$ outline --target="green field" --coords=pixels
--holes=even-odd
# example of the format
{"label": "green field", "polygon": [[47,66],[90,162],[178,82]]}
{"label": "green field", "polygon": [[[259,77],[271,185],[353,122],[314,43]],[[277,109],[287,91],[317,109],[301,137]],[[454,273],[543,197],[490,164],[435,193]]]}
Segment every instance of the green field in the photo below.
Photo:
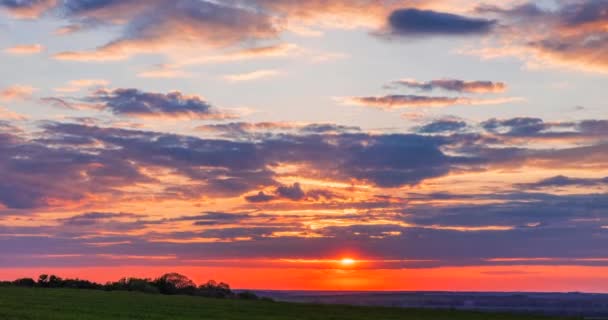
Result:
{"label": "green field", "polygon": [[361,319],[380,320],[384,319],[449,320],[461,319],[465,320],[498,319],[506,320],[513,319],[547,319],[538,317],[446,311],[422,310],[411,310],[392,308],[384,308],[296,304],[260,301],[224,300],[185,296],[169,296],[122,292],[112,292],[66,289],[44,289],[10,288],[0,288],[0,320],[29,319],[43,320],[58,319],[90,320],[143,319],[151,320],[156,319],[215,319],[219,320],[244,319],[284,319],[288,320],[311,319]]}

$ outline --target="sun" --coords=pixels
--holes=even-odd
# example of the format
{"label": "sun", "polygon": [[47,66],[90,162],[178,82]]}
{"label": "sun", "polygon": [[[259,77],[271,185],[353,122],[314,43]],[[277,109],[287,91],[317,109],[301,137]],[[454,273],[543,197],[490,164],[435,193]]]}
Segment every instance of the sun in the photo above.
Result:
{"label": "sun", "polygon": [[356,262],[357,261],[351,258],[344,258],[340,260],[340,264],[344,266],[351,266],[355,264]]}

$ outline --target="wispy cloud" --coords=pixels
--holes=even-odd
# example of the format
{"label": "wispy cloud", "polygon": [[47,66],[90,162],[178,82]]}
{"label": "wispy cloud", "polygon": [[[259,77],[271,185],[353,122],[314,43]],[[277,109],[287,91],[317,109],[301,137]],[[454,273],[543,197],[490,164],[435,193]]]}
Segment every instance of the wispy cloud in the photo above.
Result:
{"label": "wispy cloud", "polygon": [[81,79],[77,80],[73,80],[68,82],[65,86],[53,89],[56,91],[64,93],[71,93],[78,92],[84,89],[89,88],[102,88],[107,86],[111,83],[107,80],[101,79]]}
{"label": "wispy cloud", "polygon": [[470,81],[455,79],[445,79],[432,80],[427,82],[422,82],[412,79],[406,79],[394,81],[385,87],[389,88],[396,87],[401,87],[422,90],[428,91],[440,89],[440,90],[469,93],[500,93],[506,91],[507,86],[504,82],[482,81]]}
{"label": "wispy cloud", "polygon": [[4,52],[9,54],[16,55],[30,55],[37,54],[42,52],[46,49],[43,45],[39,44],[32,44],[30,45],[19,45],[11,47],[4,49]]}
{"label": "wispy cloud", "polygon": [[29,99],[32,95],[32,94],[38,89],[28,85],[14,85],[0,90],[0,99],[5,101],[22,100]]}
{"label": "wispy cloud", "polygon": [[10,110],[4,107],[0,106],[0,120],[17,121],[27,120],[27,117],[25,116]]}
{"label": "wispy cloud", "polygon": [[385,96],[370,96],[358,97],[338,98],[338,100],[345,104],[386,109],[415,108],[459,106],[494,105],[525,101],[518,97],[494,98],[482,99],[478,98],[460,97],[431,96],[411,95],[387,95]]}
{"label": "wispy cloud", "polygon": [[278,76],[283,74],[283,72],[279,70],[271,69],[266,70],[260,70],[249,72],[238,74],[225,75],[223,78],[230,82],[242,82],[251,81],[270,78]]}

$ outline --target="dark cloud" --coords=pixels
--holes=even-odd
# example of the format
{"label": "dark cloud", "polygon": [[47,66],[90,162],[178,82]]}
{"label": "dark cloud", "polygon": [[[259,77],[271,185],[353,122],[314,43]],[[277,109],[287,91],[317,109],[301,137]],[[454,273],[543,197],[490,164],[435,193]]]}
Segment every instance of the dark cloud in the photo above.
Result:
{"label": "dark cloud", "polygon": [[[4,135],[1,144],[0,168],[5,176],[1,184],[0,202],[12,208],[27,208],[45,206],[58,201],[86,201],[87,195],[96,193],[123,194],[119,187],[155,181],[157,177],[150,177],[141,171],[142,167],[164,168],[190,179],[198,185],[166,185],[163,195],[169,197],[231,196],[243,194],[262,187],[276,185],[273,172],[267,167],[275,163],[299,163],[314,168],[327,177],[343,181],[362,180],[381,186],[398,186],[418,183],[427,178],[444,175],[464,159],[447,156],[440,151],[440,147],[447,142],[436,138],[413,135],[324,134],[302,135],[281,135],[260,141],[238,141],[205,139],[152,132],[98,127],[63,123],[48,123],[39,140],[25,140],[10,134]],[[289,198],[295,198],[299,186],[284,187],[277,193]],[[313,198],[329,198],[330,192],[315,192]]]}
{"label": "dark cloud", "polygon": [[340,196],[328,190],[316,189],[304,191],[300,183],[295,183],[292,185],[280,185],[274,190],[272,194],[267,194],[261,191],[258,194],[245,197],[246,200],[253,203],[263,203],[281,199],[285,199],[293,201],[312,200],[317,200],[324,199],[328,200],[333,199],[340,198]]}
{"label": "dark cloud", "polygon": [[[72,15],[76,15],[88,12],[92,12],[98,10],[106,8],[113,8],[117,7],[122,3],[131,5],[135,4],[135,1],[129,0],[68,0],[64,0],[62,8],[65,14]],[[151,1],[152,5],[153,4],[158,1]]]}
{"label": "dark cloud", "polygon": [[428,10],[411,9],[402,9],[394,11],[389,17],[388,21],[390,29],[390,34],[398,36],[414,36],[437,35],[465,35],[489,33],[497,21],[478,18],[473,18],[447,13],[439,12]]}
{"label": "dark cloud", "polygon": [[508,27],[503,30],[508,38],[518,37],[522,41],[518,44],[531,50],[526,54],[527,58],[532,58],[545,64],[563,65],[596,72],[605,71],[608,66],[608,60],[605,53],[608,49],[608,38],[605,33],[604,25],[607,18],[608,3],[603,0],[591,0],[587,1],[561,1],[556,3],[554,7],[541,7],[534,2],[530,2],[507,8],[486,5],[479,7],[477,11],[484,14],[493,14],[501,19]]}
{"label": "dark cloud", "polygon": [[300,131],[304,133],[329,133],[334,132],[338,133],[345,132],[352,132],[361,131],[360,127],[352,126],[348,126],[332,124],[311,124],[300,127]]}
{"label": "dark cloud", "polygon": [[[453,170],[471,170],[484,166],[498,166],[529,162],[538,165],[550,165],[564,166],[585,161],[586,165],[605,166],[606,145],[600,143],[605,124],[599,120],[563,123],[544,123],[541,119],[519,118],[484,122],[483,129],[504,140],[494,140],[493,144],[515,137],[531,138],[574,139],[597,144],[552,150],[540,150],[520,148],[489,147],[484,144],[492,139],[481,133],[460,133],[437,136],[424,136],[413,134],[383,134],[375,135],[363,133],[297,134],[274,135],[263,139],[237,141],[218,139],[208,139],[152,132],[98,127],[78,124],[49,123],[40,137],[32,141],[10,133],[0,134],[0,167],[5,177],[0,184],[0,202],[12,208],[27,208],[43,206],[60,201],[85,201],[88,194],[122,195],[121,187],[156,181],[157,177],[148,176],[141,171],[142,167],[165,168],[192,181],[188,184],[178,185],[168,184],[160,195],[167,197],[184,198],[237,196],[277,185],[275,172],[268,167],[278,163],[295,163],[311,169],[315,176],[347,182],[355,180],[368,182],[380,187],[397,187],[417,184],[427,179],[444,176]],[[248,196],[248,201],[267,202],[282,194],[285,199],[301,198],[303,191],[308,199],[334,199],[330,191],[301,190],[302,186],[292,185],[275,192]],[[463,128],[463,123],[446,121],[428,124],[419,130],[425,133],[446,133]],[[445,148],[460,156],[446,155]],[[556,129],[566,128],[568,132],[552,132]],[[580,153],[588,154],[585,159],[578,157]]]}
{"label": "dark cloud", "polygon": [[519,138],[561,140],[565,141],[570,140],[574,141],[581,140],[590,140],[601,141],[608,132],[608,121],[602,120],[585,120],[578,122],[547,122],[540,118],[518,117],[520,118],[502,119],[491,119],[481,123],[482,128],[491,133],[499,136],[503,138]]}
{"label": "dark cloud", "polygon": [[575,186],[584,187],[599,186],[604,185],[608,186],[608,177],[602,178],[574,178],[561,175],[549,178],[534,183],[526,184],[519,184],[520,187],[536,189],[538,188],[559,187],[566,187]]}
{"label": "dark cloud", "polygon": [[248,134],[252,132],[260,131],[269,132],[267,131],[289,130],[293,129],[298,126],[294,123],[276,122],[261,122],[257,123],[241,122],[233,122],[229,123],[215,124],[203,125],[196,128],[198,131],[207,132],[216,132],[226,134],[229,136],[238,135],[244,135]]}
{"label": "dark cloud", "polygon": [[229,123],[202,125],[195,129],[202,132],[209,132],[218,133],[226,137],[232,137],[251,136],[258,135],[262,137],[274,132],[288,132],[293,133],[298,132],[306,134],[321,133],[338,133],[357,132],[362,130],[358,127],[333,124],[303,124],[288,122],[260,122],[256,123],[244,122],[233,122]]}
{"label": "dark cloud", "polygon": [[580,132],[590,136],[597,136],[599,137],[608,135],[608,120],[586,120],[579,122],[576,126]]}
{"label": "dark cloud", "polygon": [[229,117],[219,112],[208,103],[201,98],[196,96],[186,96],[179,92],[173,92],[165,94],[145,92],[135,89],[116,89],[111,91],[103,90],[98,91],[92,96],[86,98],[86,101],[99,104],[99,108],[108,110],[117,115],[140,117],[183,117],[195,119],[215,119]]}
{"label": "dark cloud", "polygon": [[427,124],[418,128],[417,131],[421,133],[444,133],[455,132],[460,131],[464,129],[468,126],[465,121],[451,120],[439,120]]}
{"label": "dark cloud", "polygon": [[[110,262],[95,258],[96,254],[176,257],[165,263],[169,265],[177,260],[200,259],[266,258],[275,259],[294,257],[301,259],[338,256],[345,248],[384,259],[411,259],[426,260],[424,267],[438,266],[531,264],[556,265],[568,261],[568,265],[605,265],[605,261],[592,260],[605,257],[606,249],[604,245],[608,235],[601,227],[606,221],[602,214],[608,207],[608,199],[603,195],[574,195],[558,196],[518,193],[501,195],[502,203],[484,204],[453,203],[443,206],[416,204],[403,207],[403,215],[360,214],[343,221],[349,223],[342,226],[321,227],[315,231],[316,237],[277,236],[281,233],[310,235],[314,234],[302,224],[287,222],[277,225],[255,225],[249,217],[238,214],[210,213],[195,217],[187,217],[182,221],[202,221],[198,226],[208,228],[201,231],[174,231],[159,233],[148,230],[145,237],[127,235],[123,236],[99,235],[94,238],[81,237],[91,231],[84,226],[80,234],[77,227],[72,234],[52,227],[12,227],[0,226],[0,246],[5,254],[12,254],[15,258],[0,261],[3,266],[30,266],[49,258],[30,256],[51,253],[93,255],[92,259],[80,259],[76,261],[62,261],[72,266],[105,265]],[[184,243],[169,240],[188,240],[193,238],[214,239],[215,241]],[[486,226],[512,226],[512,229],[496,230],[474,228]],[[241,226],[219,228],[220,224],[236,222]],[[26,236],[41,231],[52,235],[40,236]],[[544,261],[525,261],[539,257],[550,258]],[[92,244],[115,243],[113,245],[98,247]],[[385,266],[389,268],[401,268],[401,264]],[[457,194],[451,194],[456,199],[466,199]],[[381,219],[387,223],[370,223]],[[111,226],[119,231],[124,226]],[[19,236],[7,236],[7,234],[22,234]],[[31,257],[21,260],[24,254]],[[248,219],[245,223],[239,217]]]}
{"label": "dark cloud", "polygon": [[250,202],[255,203],[261,203],[271,201],[275,199],[275,196],[273,195],[268,195],[265,193],[261,191],[258,194],[250,196],[246,196],[245,199]]}
{"label": "dark cloud", "polygon": [[57,1],[55,0],[0,0],[0,9],[4,8],[10,13],[15,16],[21,18],[36,18],[46,11],[53,7]]}
{"label": "dark cloud", "polygon": [[241,6],[234,3],[217,3],[213,1],[189,0],[155,0],[144,2],[131,0],[123,1],[93,1],[71,0],[60,8],[69,19],[83,25],[116,24],[119,20],[124,27],[122,36],[92,51],[77,51],[58,53],[55,58],[63,60],[92,61],[115,60],[125,59],[135,54],[155,52],[169,45],[196,45],[202,47],[228,47],[258,40],[273,40],[277,38],[279,31],[275,18],[262,10],[256,10],[248,6]]}
{"label": "dark cloud", "polygon": [[469,100],[455,97],[438,97],[415,95],[387,95],[385,96],[379,96],[355,97],[350,99],[353,103],[367,106],[371,106],[383,108],[388,108],[421,107],[440,107],[461,104],[469,104]]}
{"label": "dark cloud", "polygon": [[105,223],[109,220],[123,218],[137,218],[138,216],[133,214],[123,213],[97,212],[92,212],[74,216],[63,220],[64,225],[81,226],[88,226],[95,225],[101,223]]}
{"label": "dark cloud", "polygon": [[[0,139],[0,172],[4,178],[0,182],[0,203],[12,208],[30,208],[48,205],[55,201],[79,201],[85,199],[87,194],[96,194],[113,193],[117,187],[130,185],[141,182],[150,182],[155,181],[140,172],[136,165],[125,160],[114,157],[108,153],[91,154],[83,150],[78,150],[70,146],[75,140],[68,136],[62,142],[70,145],[69,147],[59,148],[47,142],[28,141],[13,135],[7,135],[4,139]],[[89,137],[74,137],[78,141],[77,145],[84,145],[83,138],[93,142]]]}
{"label": "dark cloud", "polygon": [[302,189],[300,184],[299,183],[295,183],[291,186],[279,186],[276,191],[276,194],[280,197],[281,197],[295,201],[301,200],[305,198],[306,194],[305,193]]}
{"label": "dark cloud", "polygon": [[494,133],[501,133],[514,136],[528,136],[537,134],[551,127],[541,119],[537,118],[513,118],[504,120],[493,119],[486,121],[481,124],[484,129]]}
{"label": "dark cloud", "polygon": [[[421,133],[442,133],[442,135],[347,133],[277,134],[261,138],[237,140],[221,139],[206,139],[189,136],[64,123],[47,123],[41,133],[33,139],[10,129],[0,134],[0,171],[4,177],[0,183],[0,203],[11,208],[34,208],[70,202],[88,203],[91,195],[118,197],[129,195],[123,188],[144,183],[156,183],[164,178],[144,172],[141,168],[159,168],[188,179],[188,183],[165,183],[159,193],[149,195],[177,199],[199,199],[203,197],[230,197],[246,195],[250,202],[266,202],[276,199],[299,199],[314,200],[333,200],[342,198],[331,190],[305,190],[298,184],[283,186],[276,182],[278,174],[272,168],[278,163],[298,164],[306,177],[351,183],[357,181],[385,188],[411,186],[432,178],[442,177],[453,171],[479,170],[485,168],[524,165],[566,167],[574,165],[606,167],[605,123],[599,120],[561,123],[546,123],[540,119],[518,118],[502,120],[493,119],[483,123],[484,132],[455,132],[467,126],[459,121],[439,121],[420,128]],[[512,139],[547,139],[571,139],[586,144],[557,149],[509,148]],[[271,192],[250,195],[254,191],[276,188]]]}
{"label": "dark cloud", "polygon": [[27,8],[35,6],[38,4],[45,2],[44,0],[3,0],[1,1],[0,2],[0,6],[1,6],[12,9],[25,8]]}
{"label": "dark cloud", "polygon": [[175,220],[184,221],[194,221],[194,225],[199,226],[216,226],[226,224],[244,223],[250,216],[247,214],[239,214],[219,212],[209,212],[199,216],[193,217],[185,217]]}
{"label": "dark cloud", "polygon": [[434,80],[427,82],[421,82],[414,80],[404,80],[394,81],[392,85],[404,86],[404,87],[423,90],[431,90],[440,89],[450,91],[472,93],[487,93],[502,92],[506,90],[506,84],[501,82],[483,81],[469,81],[453,79],[440,79],[438,80]]}
{"label": "dark cloud", "polygon": [[486,4],[482,4],[478,6],[475,10],[476,12],[481,14],[496,13],[500,13],[511,17],[527,19],[532,18],[542,17],[546,12],[535,3],[524,3],[507,9],[494,5]]}

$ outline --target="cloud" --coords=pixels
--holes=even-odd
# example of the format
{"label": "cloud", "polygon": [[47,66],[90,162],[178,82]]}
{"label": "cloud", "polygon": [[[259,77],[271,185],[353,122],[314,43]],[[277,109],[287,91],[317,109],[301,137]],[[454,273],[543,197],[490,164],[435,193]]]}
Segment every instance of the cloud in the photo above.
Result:
{"label": "cloud", "polygon": [[576,1],[570,0],[558,2],[554,8],[540,6],[532,1],[510,7],[501,7],[490,5],[479,6],[476,11],[483,14],[492,14],[498,17],[507,27],[502,29],[499,35],[499,42],[496,46],[480,50],[471,50],[475,54],[480,54],[485,57],[516,56],[526,61],[530,67],[562,67],[571,68],[593,72],[606,72],[608,68],[608,60],[605,53],[608,49],[608,39],[605,33],[605,12],[608,8],[608,4],[602,0]]}
{"label": "cloud", "polygon": [[165,94],[145,92],[135,89],[116,89],[114,90],[99,90],[89,97],[85,98],[85,102],[94,103],[96,108],[107,110],[116,115],[134,117],[160,117],[179,118],[202,119],[218,119],[229,118],[229,115],[221,113],[208,103],[198,96],[188,96],[178,92],[173,92]]}
{"label": "cloud", "polygon": [[28,55],[37,54],[43,52],[45,49],[45,47],[39,44],[32,44],[30,45],[19,45],[8,48],[5,49],[4,52],[9,54],[16,55]]}
{"label": "cloud", "polygon": [[435,121],[422,126],[417,128],[417,132],[424,133],[444,133],[457,132],[467,128],[468,124],[464,121],[452,120],[438,120],[440,121]]}
{"label": "cloud", "polygon": [[602,178],[573,178],[561,175],[541,180],[534,183],[524,184],[520,184],[517,186],[528,188],[535,189],[555,187],[569,187],[573,186],[586,187],[600,186],[604,185],[608,186],[608,177]]}
{"label": "cloud", "polygon": [[258,194],[244,197],[246,200],[253,203],[260,203],[267,202],[271,201],[275,199],[275,196],[271,195],[267,195],[267,194],[261,191]]}
{"label": "cloud", "polygon": [[31,86],[25,85],[14,85],[1,90],[0,91],[0,100],[10,101],[19,100],[24,100],[29,99],[32,95],[37,89]]}
{"label": "cloud", "polygon": [[290,131],[302,126],[301,124],[286,122],[260,122],[256,123],[244,122],[229,122],[231,123],[214,124],[202,125],[195,128],[198,131],[203,132],[218,133],[229,137],[249,135],[256,133],[260,133],[264,134],[277,131]]}
{"label": "cloud", "polygon": [[259,70],[251,72],[246,73],[236,74],[227,75],[222,78],[230,82],[239,82],[252,81],[262,79],[270,78],[278,76],[282,74],[282,72],[278,70],[274,70],[268,69],[270,70]]}
{"label": "cloud", "polygon": [[[401,208],[406,214],[363,213],[352,215],[343,214],[330,216],[342,224],[330,226],[319,225],[316,230],[309,230],[304,222],[311,220],[323,224],[324,216],[290,218],[285,216],[219,212],[151,221],[127,214],[104,212],[86,213],[60,220],[57,226],[14,227],[0,226],[3,236],[0,245],[16,258],[2,263],[12,265],[41,263],[38,259],[22,260],[22,255],[35,253],[73,255],[92,255],[91,259],[63,260],[65,264],[82,266],[108,264],[93,256],[97,254],[120,256],[127,261],[134,263],[128,256],[170,256],[180,261],[214,259],[252,259],[263,257],[267,259],[318,259],[322,257],[334,257],[344,250],[344,242],[357,249],[357,253],[367,256],[371,254],[393,263],[374,264],[371,268],[403,268],[406,260],[410,260],[409,267],[423,266],[504,265],[520,264],[558,265],[568,261],[568,265],[606,265],[601,239],[605,239],[601,220],[592,221],[597,215],[588,210],[605,210],[608,203],[601,195],[547,197],[543,195],[513,194],[500,203],[484,204],[453,203],[445,206],[422,204],[407,205]],[[102,230],[110,233],[91,236],[93,230]],[[190,230],[184,232],[184,222],[193,222]],[[465,195],[451,194],[456,199],[466,199]],[[593,207],[580,206],[593,201]],[[182,223],[180,230],[175,230],[176,223]],[[73,226],[69,222],[73,219],[78,222]],[[404,242],[411,244],[403,247]]]}
{"label": "cloud", "polygon": [[27,120],[27,117],[18,113],[12,111],[0,106],[0,120],[16,121],[20,121]]}
{"label": "cloud", "polygon": [[[91,50],[74,50],[57,53],[54,57],[60,60],[83,61],[113,61],[124,60],[138,54],[163,53],[172,57],[173,63],[186,65],[230,61],[260,57],[285,56],[285,49],[294,50],[293,44],[276,43],[284,32],[292,32],[303,36],[318,35],[322,33],[318,28],[332,28],[351,29],[355,27],[378,28],[389,13],[403,3],[414,5],[426,5],[424,1],[361,0],[353,1],[340,0],[334,1],[318,0],[302,2],[289,0],[271,1],[264,0],[246,1],[226,1],[222,2],[203,0],[152,0],[143,5],[141,1],[128,0],[122,1],[94,1],[71,0],[62,2],[50,10],[71,24],[61,29],[62,34],[107,26],[117,26],[122,29],[122,34],[111,41]],[[344,55],[306,52],[300,52],[313,55],[313,61],[333,59]],[[266,53],[257,49],[266,47]],[[279,49],[272,53],[272,48]]]}
{"label": "cloud", "polygon": [[503,120],[493,119],[483,122],[482,125],[486,130],[497,133],[504,129],[503,133],[510,135],[527,135],[539,133],[540,131],[545,130],[547,126],[542,119],[536,118],[513,118],[511,119]]}
{"label": "cloud", "polygon": [[481,81],[469,81],[453,79],[446,79],[434,80],[427,82],[421,82],[414,80],[406,79],[392,82],[390,86],[402,86],[407,88],[418,89],[427,91],[439,89],[450,91],[469,93],[496,93],[505,92],[507,85],[501,82]]}
{"label": "cloud", "polygon": [[450,36],[457,36],[489,33],[495,25],[497,21],[478,18],[467,17],[454,14],[440,12],[428,10],[422,10],[411,8],[406,9],[400,9],[392,12],[388,18],[389,35],[405,37],[412,36],[431,36],[435,35]]}
{"label": "cloud", "polygon": [[208,55],[196,57],[188,57],[176,62],[177,66],[188,65],[206,64],[217,63],[223,63],[256,59],[272,58],[281,57],[285,57],[295,53],[300,48],[296,45],[291,43],[281,43],[273,45],[257,46],[243,49],[233,50],[217,55]]}
{"label": "cloud", "polygon": [[140,72],[136,75],[141,78],[148,78],[167,79],[188,78],[192,77],[192,74],[188,72],[171,65],[165,65],[163,64],[153,69],[145,71]]}
{"label": "cloud", "polygon": [[443,107],[461,105],[491,105],[502,104],[519,101],[523,99],[513,97],[505,98],[483,99],[479,99],[464,97],[427,96],[415,95],[410,95],[392,94],[394,95],[378,96],[350,97],[342,100],[344,103],[369,107],[373,107],[387,109],[393,109],[417,107]]}
{"label": "cloud", "polygon": [[38,18],[40,15],[56,5],[57,1],[55,0],[0,0],[0,7],[8,11],[12,16],[23,19],[31,19]]}
{"label": "cloud", "polygon": [[533,139],[562,142],[602,141],[608,131],[608,122],[605,120],[585,120],[577,122],[546,122],[541,118],[520,117],[508,119],[490,119],[481,123],[481,127],[488,132],[498,137],[502,138],[505,142],[509,140],[528,142]]}
{"label": "cloud", "polygon": [[306,191],[302,188],[301,184],[296,182],[292,185],[281,185],[275,188],[271,195],[261,191],[254,195],[250,195],[245,197],[248,202],[257,203],[262,203],[284,199],[294,201],[302,201],[307,200],[309,201],[322,199],[329,200],[340,197],[336,194],[327,190],[315,189]]}
{"label": "cloud", "polygon": [[113,220],[121,218],[129,218],[131,219],[139,217],[137,215],[125,213],[96,212],[91,212],[87,213],[81,214],[67,218],[62,221],[64,225],[75,226],[83,227],[96,225],[102,223],[107,223]]}
{"label": "cloud", "polygon": [[[410,108],[443,107],[454,106],[477,105],[491,105],[504,104],[514,102],[523,101],[523,98],[515,97],[477,98],[462,96],[432,96],[416,94],[390,94],[382,96],[371,96],[339,97],[334,99],[348,105],[355,105],[387,109]],[[450,79],[434,80],[427,82],[422,82],[406,79],[393,82],[383,87],[386,89],[395,89],[398,87],[403,87],[424,90],[442,89],[448,91],[454,91],[464,93],[492,93],[501,92],[506,89],[506,85],[500,82],[482,81],[469,81]]]}
{"label": "cloud", "polygon": [[362,130],[358,127],[354,126],[349,126],[327,123],[314,123],[310,124],[291,122],[260,122],[256,123],[246,122],[230,122],[232,123],[213,124],[198,126],[195,130],[203,132],[219,133],[227,137],[235,137],[259,134],[263,136],[275,132],[305,133],[307,134],[320,133],[338,133],[357,132]]}
{"label": "cloud", "polygon": [[[74,266],[114,264],[95,255],[102,254],[122,257],[124,261],[137,264],[135,257],[169,256],[181,261],[204,259],[282,259],[287,258],[312,259],[337,256],[347,243],[363,256],[374,255],[386,260],[425,260],[407,266],[504,265],[522,263],[519,259],[550,258],[528,263],[548,265],[561,263],[565,259],[576,265],[595,265],[605,263],[594,259],[605,253],[603,228],[607,224],[601,215],[608,207],[608,199],[602,194],[564,195],[518,192],[415,194],[402,190],[404,198],[385,197],[372,205],[368,198],[340,206],[331,201],[321,204],[307,201],[313,190],[306,190],[301,184],[275,184],[271,190],[258,193],[267,197],[249,205],[260,209],[241,212],[207,212],[195,215],[153,219],[149,213],[139,215],[98,210],[46,220],[34,226],[0,224],[0,247],[15,257],[2,265],[34,265],[42,263],[37,258],[21,258],[26,253],[86,255],[91,258],[57,261]],[[432,138],[409,135],[378,135],[356,134],[325,137],[332,140],[325,148],[336,147],[339,151],[322,150],[318,137],[290,136],[264,141],[241,143],[149,132],[56,123],[47,125],[44,141],[21,140],[9,142],[0,137],[0,169],[13,160],[10,173],[24,175],[22,182],[31,183],[19,195],[29,197],[42,174],[54,174],[50,178],[70,177],[63,180],[43,179],[40,197],[57,206],[56,195],[76,192],[83,197],[90,191],[98,197],[109,190],[91,188],[105,186],[113,180],[114,192],[121,191],[118,164],[135,163],[144,167],[158,166],[173,168],[203,182],[226,174],[239,175],[242,169],[255,170],[275,161],[312,162],[317,171],[324,169],[333,162],[340,162],[322,175],[338,170],[349,172],[357,165],[366,170],[393,170],[404,164],[416,171],[423,169],[412,164],[417,161],[427,167],[436,165],[428,154],[418,158],[422,151],[411,147],[435,144],[452,148],[460,136]],[[84,137],[96,142],[85,150],[80,146]],[[95,164],[72,169],[65,169],[85,160]],[[386,268],[403,268],[403,262],[381,264]],[[458,161],[459,170],[469,164],[475,167],[480,163]],[[17,186],[14,175],[8,175],[6,185]],[[163,264],[165,260],[146,259],[145,263]],[[14,199],[2,190],[0,200]],[[291,207],[281,210],[281,203],[293,203]],[[92,181],[81,180],[83,170]],[[102,172],[93,171],[100,163],[104,165]],[[18,148],[20,153],[8,152],[10,146]],[[49,155],[55,149],[63,158]],[[32,154],[38,146],[44,152]],[[103,175],[108,181],[98,181]]]}
{"label": "cloud", "polygon": [[[0,122],[0,217],[0,248],[16,257],[2,265],[40,265],[40,259],[20,255],[49,254],[85,255],[88,259],[56,260],[57,264],[83,265],[116,263],[97,254],[120,256],[130,263],[145,263],[130,257],[171,256],[180,261],[202,259],[313,258],[338,256],[346,242],[364,256],[373,255],[388,260],[425,260],[414,266],[479,265],[515,264],[514,259],[546,257],[552,259],[533,263],[554,264],[565,259],[577,265],[602,264],[594,258],[604,256],[607,220],[601,215],[608,207],[608,198],[596,188],[607,184],[586,171],[585,178],[550,176],[559,169],[604,171],[608,168],[605,138],[597,140],[606,127],[602,120],[552,122],[528,118],[466,123],[466,132],[460,119],[443,119],[428,124],[430,135],[415,132],[395,133],[337,130],[341,126],[328,124],[299,124],[285,133],[278,124],[242,124],[243,130],[260,131],[261,135],[221,139],[70,123],[44,122],[30,134]],[[515,148],[508,145],[513,136],[540,136],[558,128],[578,137],[583,143],[550,148],[534,143]],[[508,176],[499,186],[471,187],[470,175],[488,174],[494,181],[496,172]],[[551,177],[536,183],[517,173],[521,167]],[[218,212],[182,213],[228,203],[235,208]],[[584,193],[569,195],[567,186],[583,188]],[[128,213],[109,209],[126,206],[138,212]],[[404,267],[401,262],[381,265],[389,268]],[[31,217],[14,225],[14,216]],[[146,263],[168,263],[164,260],[146,259]],[[195,204],[185,209],[180,204]]]}
{"label": "cloud", "polygon": [[[237,183],[243,183],[246,189],[262,185],[276,185],[272,181],[273,173],[267,169],[270,164],[295,162],[312,166],[323,171],[326,176],[348,181],[355,179],[365,180],[384,186],[398,186],[408,184],[415,184],[426,178],[444,174],[449,171],[452,162],[457,163],[463,160],[444,155],[439,149],[442,144],[440,140],[429,137],[402,135],[374,136],[365,134],[283,135],[268,138],[259,142],[243,141],[208,140],[185,136],[159,135],[151,132],[145,133],[134,131],[114,129],[105,129],[72,124],[54,124],[47,129],[59,138],[67,138],[88,141],[94,137],[95,141],[115,146],[104,154],[119,153],[114,155],[125,160],[130,159],[134,162],[154,166],[169,166],[180,165],[175,170],[196,180],[202,179],[211,184],[208,189],[226,187],[228,192]],[[376,157],[382,153],[392,154],[392,159]]]}
{"label": "cloud", "polygon": [[123,2],[113,1],[95,2],[93,5],[79,1],[73,1],[68,14],[83,19],[92,18],[112,23],[112,15],[106,17],[107,13],[123,11],[129,14],[122,37],[91,51],[79,51],[63,52],[55,55],[55,59],[64,60],[89,61],[122,60],[136,54],[154,52],[177,46],[190,47],[194,44],[200,47],[207,48],[227,47],[251,40],[266,39],[272,39],[277,36],[278,32],[272,18],[260,11],[251,10],[241,6],[233,6],[207,1],[188,0],[172,1],[156,0],[145,6],[136,1],[127,1]]}
{"label": "cloud", "polygon": [[[47,206],[56,203],[88,201],[90,195],[119,197],[125,193],[120,188],[141,182],[152,183],[161,177],[145,175],[142,168],[163,168],[186,180],[181,183],[166,183],[155,195],[162,198],[191,199],[204,196],[217,197],[248,196],[250,201],[267,202],[276,198],[289,199],[300,198],[303,192],[307,200],[328,199],[339,199],[335,191],[315,188],[306,191],[300,184],[287,185],[279,182],[282,174],[277,164],[294,165],[298,168],[295,172],[309,178],[324,179],[349,186],[353,183],[371,185],[378,188],[397,188],[417,185],[430,179],[443,177],[454,171],[463,172],[518,166],[565,168],[583,163],[587,167],[606,167],[606,145],[596,136],[603,132],[596,122],[581,121],[574,123],[551,124],[571,127],[568,138],[576,137],[583,145],[564,146],[557,149],[536,149],[529,146],[517,148],[510,147],[512,136],[542,137],[545,133],[536,129],[518,129],[517,133],[502,133],[486,123],[479,132],[451,133],[447,129],[462,128],[462,123],[442,122],[424,131],[443,135],[395,134],[374,134],[352,131],[301,130],[285,133],[223,139],[197,137],[63,123],[47,123],[36,139],[23,137],[14,129],[0,135],[0,169],[6,174],[0,200],[5,206],[19,208]],[[503,124],[539,123],[532,120],[503,120]],[[586,153],[584,160],[576,155]]]}
{"label": "cloud", "polygon": [[107,80],[101,79],[79,79],[77,80],[73,80],[68,82],[64,87],[56,88],[55,91],[65,93],[69,93],[78,92],[86,88],[102,88],[107,86],[111,83]]}
{"label": "cloud", "polygon": [[133,163],[129,163],[119,159],[106,158],[107,154],[90,155],[85,152],[84,147],[94,142],[88,137],[66,138],[66,143],[83,148],[79,151],[72,148],[55,148],[53,141],[31,141],[25,140],[15,135],[9,135],[0,140],[0,170],[4,177],[0,185],[0,203],[10,208],[26,209],[47,206],[55,204],[83,201],[93,194],[111,194],[114,187],[129,185],[138,181],[143,182],[149,182],[153,180],[142,175]]}

